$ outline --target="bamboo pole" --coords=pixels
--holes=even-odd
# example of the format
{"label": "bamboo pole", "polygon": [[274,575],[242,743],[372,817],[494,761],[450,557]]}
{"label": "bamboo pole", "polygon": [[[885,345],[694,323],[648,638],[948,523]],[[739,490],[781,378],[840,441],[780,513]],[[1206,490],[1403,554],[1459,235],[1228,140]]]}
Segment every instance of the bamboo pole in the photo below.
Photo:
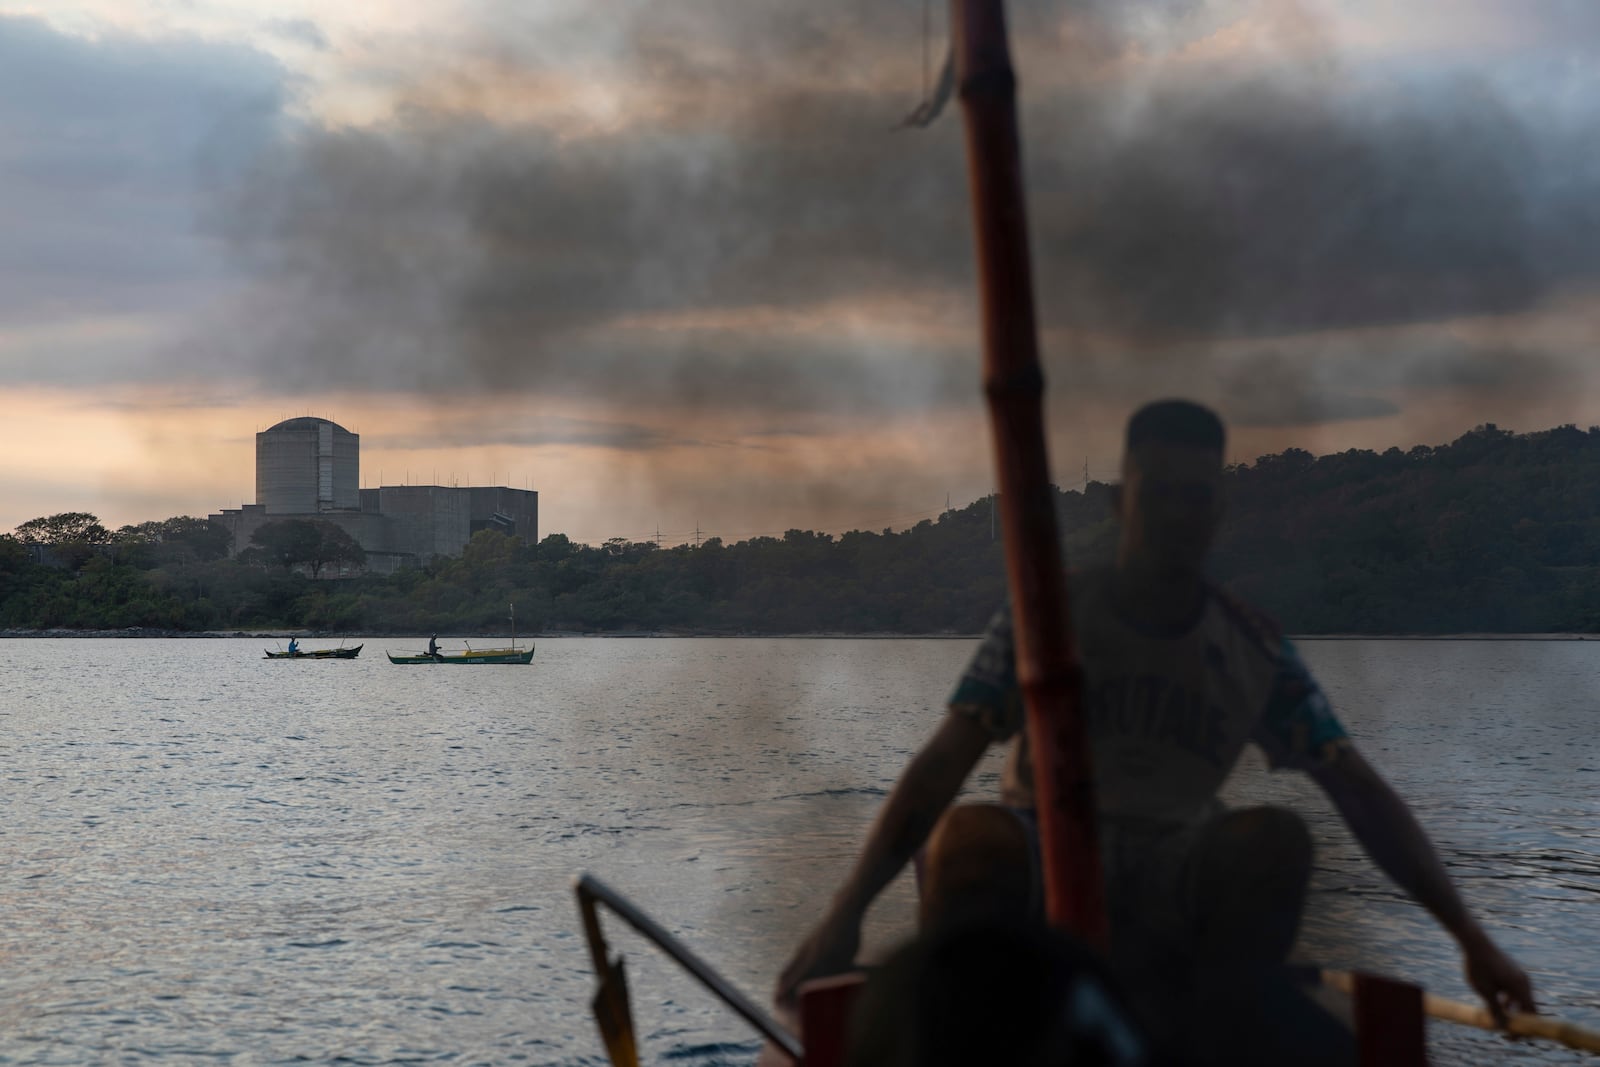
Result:
{"label": "bamboo pole", "polygon": [[[1544,1014],[1514,1013],[1508,1015],[1505,1027],[1497,1024],[1486,1008],[1442,997],[1423,991],[1423,1012],[1430,1017],[1462,1025],[1524,1037],[1533,1037],[1556,1041],[1570,1048],[1591,1052],[1600,1052],[1600,1033]],[[1325,969],[1320,972],[1322,984],[1354,996],[1355,977],[1349,972]]]}
{"label": "bamboo pole", "polygon": [[1051,921],[1104,949],[1107,935],[1088,748],[1081,704],[1081,675],[1071,631],[1043,426],[1043,378],[1039,365],[1013,72],[1007,42],[1003,0],[952,0],[952,27],[957,77],[964,115],[981,296],[985,388],[997,465],[1007,573],[1015,625],[1018,672],[1026,706],[1040,828],[1047,910]]}

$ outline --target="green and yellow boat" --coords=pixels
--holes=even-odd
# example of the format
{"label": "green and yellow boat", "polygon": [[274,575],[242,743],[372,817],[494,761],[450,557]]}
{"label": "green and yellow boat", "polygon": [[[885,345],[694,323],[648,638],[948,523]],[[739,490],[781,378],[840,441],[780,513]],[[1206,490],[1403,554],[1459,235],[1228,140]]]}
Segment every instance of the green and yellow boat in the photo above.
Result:
{"label": "green and yellow boat", "polygon": [[391,663],[403,665],[439,663],[468,664],[530,664],[534,654],[532,643],[525,649],[518,643],[514,603],[509,605],[511,643],[509,647],[473,649],[469,646],[466,650],[458,652],[437,651],[436,635],[429,645],[430,651],[413,652],[398,655],[385,651]]}
{"label": "green and yellow boat", "polygon": [[390,663],[404,665],[439,663],[462,664],[530,664],[534,654],[533,646],[525,649],[513,647],[511,648],[469,649],[459,652],[440,652],[430,656],[426,652],[399,654],[385,651]]}

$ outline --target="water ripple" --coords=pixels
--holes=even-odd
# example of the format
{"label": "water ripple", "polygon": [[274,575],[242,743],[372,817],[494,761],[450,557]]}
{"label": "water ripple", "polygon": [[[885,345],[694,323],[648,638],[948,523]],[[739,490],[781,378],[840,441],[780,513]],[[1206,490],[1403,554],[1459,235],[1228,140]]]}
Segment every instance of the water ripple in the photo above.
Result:
{"label": "water ripple", "polygon": [[[8,641],[0,695],[8,746],[0,820],[8,861],[0,875],[0,953],[16,965],[0,970],[0,1064],[223,1060],[269,1064],[514,1063],[583,1067],[605,1063],[588,1005],[593,981],[570,890],[573,873],[588,868],[629,894],[743,989],[759,995],[852,861],[862,835],[907,759],[936,722],[962,649],[947,641],[545,640],[533,669],[408,672],[376,656],[303,672],[260,660],[256,641]],[[1600,817],[1592,727],[1600,653],[1586,643],[1308,642],[1305,651],[1359,744],[1415,807],[1473,908],[1535,975],[1542,1001],[1578,1022],[1599,1021]],[[1288,803],[1306,812],[1319,841],[1317,868],[1300,951],[1306,958],[1415,976],[1446,996],[1467,997],[1454,948],[1430,918],[1378,875],[1303,776],[1269,775],[1252,756],[1228,784],[1234,801]],[[757,1047],[750,1032],[620,924],[607,922],[614,949],[625,954],[647,1062],[707,1066],[752,1063]],[[1577,1063],[1558,1054],[1433,1028],[1437,1063]],[[910,930],[911,886],[902,877],[869,916],[866,951],[880,954]],[[1000,757],[981,763],[968,795],[992,796]]]}

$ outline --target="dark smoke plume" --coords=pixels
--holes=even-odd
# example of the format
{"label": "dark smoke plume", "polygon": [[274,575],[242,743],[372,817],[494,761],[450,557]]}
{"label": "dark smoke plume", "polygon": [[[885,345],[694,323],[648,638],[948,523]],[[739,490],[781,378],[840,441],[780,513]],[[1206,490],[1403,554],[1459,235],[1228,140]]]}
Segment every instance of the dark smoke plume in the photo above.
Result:
{"label": "dark smoke plume", "polygon": [[[631,404],[791,412],[973,403],[970,334],[889,349],[845,336],[802,339],[761,326],[764,313],[817,313],[886,296],[942,301],[971,323],[971,258],[958,118],[917,133],[888,132],[917,90],[915,12],[762,3],[640,6],[617,28],[601,74],[627,79],[654,106],[648,119],[576,132],[532,119],[499,121],[449,105],[419,85],[412,105],[373,129],[304,127],[260,164],[250,181],[222,190],[214,217],[265,284],[245,331],[287,388],[380,382],[398,389],[532,391]],[[1593,195],[1600,169],[1501,101],[1487,80],[1450,70],[1408,80],[1339,63],[1309,17],[1291,21],[1293,55],[1214,62],[1149,60],[1152,39],[1174,50],[1225,25],[1247,5],[1094,3],[1084,9],[1020,4],[1016,15],[1035,244],[1044,323],[1070,344],[1049,351],[1058,365],[1097,345],[1136,363],[1166,349],[1206,358],[1244,340],[1518,312],[1594,277]],[[1359,399],[1360,383],[1347,399],[1285,397],[1289,422],[1383,413],[1390,402]],[[548,59],[512,25],[463,84]]]}

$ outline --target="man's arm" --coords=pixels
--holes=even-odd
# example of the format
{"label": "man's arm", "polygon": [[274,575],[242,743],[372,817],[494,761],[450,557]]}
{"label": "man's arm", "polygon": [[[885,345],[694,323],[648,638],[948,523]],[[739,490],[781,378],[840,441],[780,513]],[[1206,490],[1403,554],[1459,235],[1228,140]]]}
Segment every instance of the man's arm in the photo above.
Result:
{"label": "man's arm", "polygon": [[951,712],[909,763],[886,800],[851,871],[825,915],[782,971],[775,994],[779,1002],[791,1000],[800,984],[809,979],[842,972],[852,966],[859,943],[861,922],[871,902],[905,865],[924,842],[991,741],[990,733],[972,718]]}
{"label": "man's arm", "polygon": [[1308,771],[1333,802],[1351,830],[1373,861],[1396,883],[1432,913],[1462,948],[1467,978],[1502,1025],[1507,1011],[1535,1011],[1529,978],[1516,963],[1503,953],[1469,912],[1426,835],[1406,804],[1370,764],[1347,742],[1327,764]]}

